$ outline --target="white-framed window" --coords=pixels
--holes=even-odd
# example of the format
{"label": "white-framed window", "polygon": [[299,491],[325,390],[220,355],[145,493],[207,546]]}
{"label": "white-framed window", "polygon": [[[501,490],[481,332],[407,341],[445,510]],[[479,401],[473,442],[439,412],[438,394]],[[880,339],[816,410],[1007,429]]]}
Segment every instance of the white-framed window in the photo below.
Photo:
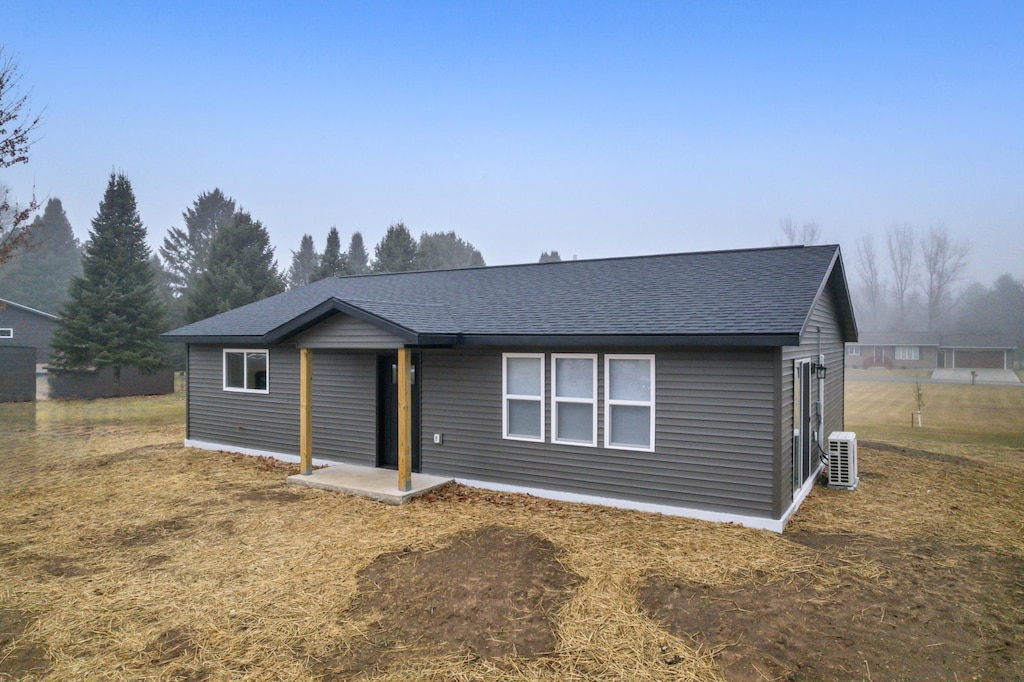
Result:
{"label": "white-framed window", "polygon": [[240,349],[224,349],[223,354],[223,390],[228,391],[261,393],[265,394],[269,392],[269,354],[267,350]]}
{"label": "white-framed window", "polygon": [[597,354],[552,354],[552,416],[553,432],[552,441],[560,443],[593,446],[597,446]]}
{"label": "white-framed window", "polygon": [[655,447],[655,355],[622,355],[610,354],[605,356],[605,429],[604,443],[606,448],[653,451]]}
{"label": "white-framed window", "polygon": [[847,355],[854,356],[858,356],[862,355],[862,348],[858,345],[847,345]]}
{"label": "white-framed window", "polygon": [[14,337],[14,332],[13,328],[0,328],[0,338],[5,339],[10,339]]}
{"label": "white-framed window", "polygon": [[897,346],[895,349],[895,360],[899,361],[902,360],[920,360],[920,348],[915,346]]}
{"label": "white-framed window", "polygon": [[543,442],[545,430],[544,407],[545,375],[545,355],[541,353],[503,353],[503,437],[507,439]]}

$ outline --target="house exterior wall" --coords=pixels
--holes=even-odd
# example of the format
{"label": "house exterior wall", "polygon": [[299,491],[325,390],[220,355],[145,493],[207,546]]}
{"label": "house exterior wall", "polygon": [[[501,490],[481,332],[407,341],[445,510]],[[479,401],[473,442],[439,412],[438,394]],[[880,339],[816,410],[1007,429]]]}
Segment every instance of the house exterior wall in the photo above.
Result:
{"label": "house exterior wall", "polygon": [[[552,443],[551,353],[545,353],[545,442],[512,441],[502,437],[502,351],[427,351],[423,354],[421,463],[423,472],[518,486],[765,517],[772,516],[774,448],[774,362],[771,350],[656,350],[655,452],[645,452],[604,448],[604,401],[598,400],[598,447]],[[604,351],[598,357],[598,397],[604,398]],[[432,434],[443,433],[443,444],[435,446]],[[592,353],[593,349],[582,348],[575,352]]]}
{"label": "house exterior wall", "polygon": [[935,369],[938,365],[937,357],[938,349],[933,346],[919,346],[919,360],[895,360],[895,345],[875,345],[855,344],[860,350],[860,355],[850,355],[848,351],[845,357],[845,366],[850,369],[869,369],[873,367],[884,367],[890,369]]}
{"label": "house exterior wall", "polygon": [[960,349],[950,349],[945,351],[947,368],[970,369],[1013,369],[1012,351],[994,350]]}
{"label": "house exterior wall", "polygon": [[49,362],[50,342],[57,323],[54,319],[10,305],[0,304],[0,329],[13,329],[13,337],[0,337],[0,346],[34,347],[36,351],[36,363],[44,363]]}
{"label": "house exterior wall", "polygon": [[273,452],[298,454],[299,440],[299,353],[297,349],[284,347],[269,348],[268,394],[231,392],[223,389],[223,346],[190,345],[188,355],[188,397],[187,431],[190,439]]}
{"label": "house exterior wall", "polygon": [[296,337],[296,345],[300,348],[323,349],[395,349],[403,347],[404,343],[401,339],[368,323],[348,315],[339,313]]}
{"label": "house exterior wall", "polygon": [[313,449],[314,457],[367,466],[375,466],[377,461],[376,382],[376,354],[371,352],[347,352],[313,351]]}
{"label": "house exterior wall", "polygon": [[[782,347],[779,380],[781,400],[781,410],[779,414],[778,446],[779,460],[776,498],[779,508],[775,510],[777,519],[793,502],[792,478],[793,472],[794,374],[795,360],[806,359],[816,360],[820,347],[827,370],[823,403],[824,417],[821,439],[825,448],[830,432],[844,430],[845,345],[842,330],[839,325],[834,297],[827,286],[813,308],[800,346]],[[819,382],[812,378],[810,399],[812,403],[812,416],[814,410],[813,403],[819,399]]]}

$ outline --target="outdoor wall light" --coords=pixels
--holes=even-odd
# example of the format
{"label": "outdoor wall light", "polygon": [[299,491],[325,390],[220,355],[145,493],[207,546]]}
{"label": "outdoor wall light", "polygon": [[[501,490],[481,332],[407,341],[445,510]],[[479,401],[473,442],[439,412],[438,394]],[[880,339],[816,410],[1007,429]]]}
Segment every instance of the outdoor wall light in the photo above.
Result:
{"label": "outdoor wall light", "polygon": [[825,380],[827,372],[827,367],[822,364],[812,363],[811,368],[811,373],[821,380]]}

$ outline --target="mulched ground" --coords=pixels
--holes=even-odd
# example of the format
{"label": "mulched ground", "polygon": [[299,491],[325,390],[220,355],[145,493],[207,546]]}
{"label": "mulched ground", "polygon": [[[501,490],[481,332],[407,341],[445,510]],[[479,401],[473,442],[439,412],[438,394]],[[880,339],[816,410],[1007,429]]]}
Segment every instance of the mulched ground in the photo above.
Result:
{"label": "mulched ground", "polygon": [[719,659],[728,680],[912,679],[917,680],[1024,680],[1024,561],[1019,557],[999,555],[980,547],[939,545],[933,542],[895,543],[868,536],[843,536],[803,532],[788,536],[791,541],[813,548],[826,561],[840,566],[851,552],[864,555],[884,568],[885,580],[874,581],[846,575],[840,584],[824,586],[812,578],[780,582],[732,584],[713,587],[685,584],[650,575],[639,592],[643,608],[678,636],[691,636],[721,652]]}
{"label": "mulched ground", "polygon": [[748,529],[450,486],[400,508],[283,484],[291,468],[261,459],[181,449],[179,428],[67,424],[0,451],[0,679],[309,680],[358,679],[510,680],[619,679],[648,680],[1024,680],[1024,468],[1017,459],[1001,463],[906,447],[861,443],[861,487],[855,492],[815,489],[782,536]]}

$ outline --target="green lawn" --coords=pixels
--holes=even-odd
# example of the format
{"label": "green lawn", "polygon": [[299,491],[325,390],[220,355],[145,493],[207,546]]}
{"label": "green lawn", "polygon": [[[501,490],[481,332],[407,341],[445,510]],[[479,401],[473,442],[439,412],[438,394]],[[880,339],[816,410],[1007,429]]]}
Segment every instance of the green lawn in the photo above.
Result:
{"label": "green lawn", "polygon": [[912,413],[916,411],[913,383],[852,381],[846,383],[846,429],[857,432],[859,439],[876,440],[907,445],[925,446],[961,454],[978,454],[987,458],[1016,452],[1018,457],[1024,454],[1024,386],[975,386],[963,384],[922,384],[925,404],[922,413],[922,427],[911,426]]}

